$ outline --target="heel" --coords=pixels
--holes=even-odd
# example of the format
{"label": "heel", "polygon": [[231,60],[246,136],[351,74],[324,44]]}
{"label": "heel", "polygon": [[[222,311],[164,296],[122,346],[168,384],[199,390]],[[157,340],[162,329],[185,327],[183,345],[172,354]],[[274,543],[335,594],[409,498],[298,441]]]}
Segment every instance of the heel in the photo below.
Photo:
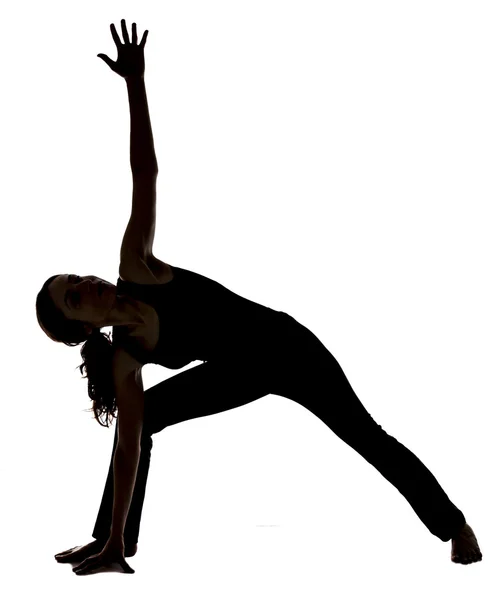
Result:
{"label": "heel", "polygon": [[124,557],[131,557],[135,555],[137,551],[137,542],[136,544],[128,545],[125,546],[124,551]]}

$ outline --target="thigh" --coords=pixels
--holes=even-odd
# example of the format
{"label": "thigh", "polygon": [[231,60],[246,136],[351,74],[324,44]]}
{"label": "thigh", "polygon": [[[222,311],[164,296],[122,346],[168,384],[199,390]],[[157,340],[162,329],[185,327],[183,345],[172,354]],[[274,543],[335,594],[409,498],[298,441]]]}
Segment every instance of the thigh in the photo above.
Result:
{"label": "thigh", "polygon": [[199,417],[208,416],[244,405],[265,396],[270,393],[268,378],[260,369],[249,364],[211,362],[209,361],[182,372],[161,382],[145,391],[144,427],[147,433],[154,434],[168,426]]}
{"label": "thigh", "polygon": [[287,349],[284,353],[271,388],[271,393],[285,397],[298,403],[310,411],[327,425],[342,439],[351,445],[360,443],[364,440],[368,441],[381,433],[382,429],[372,417],[358,397],[337,360],[314,333],[297,322],[289,334]]}

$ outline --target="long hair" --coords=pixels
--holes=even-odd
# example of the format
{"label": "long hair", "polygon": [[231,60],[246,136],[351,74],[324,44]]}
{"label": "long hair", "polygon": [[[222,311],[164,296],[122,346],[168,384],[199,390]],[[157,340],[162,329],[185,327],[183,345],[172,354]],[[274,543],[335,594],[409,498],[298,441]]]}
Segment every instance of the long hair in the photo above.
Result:
{"label": "long hair", "polygon": [[[51,340],[73,347],[83,343],[80,353],[83,361],[78,367],[82,375],[85,368],[86,375],[81,378],[88,378],[88,394],[93,404],[92,408],[95,418],[99,424],[108,428],[112,423],[117,411],[113,378],[112,361],[114,352],[109,334],[105,334],[96,327],[90,337],[85,329],[86,323],[80,321],[67,319],[62,312],[55,305],[48,292],[48,286],[59,275],[53,275],[45,282],[36,299],[36,310],[38,322],[42,329]],[[101,423],[100,416],[105,414],[105,420]]]}

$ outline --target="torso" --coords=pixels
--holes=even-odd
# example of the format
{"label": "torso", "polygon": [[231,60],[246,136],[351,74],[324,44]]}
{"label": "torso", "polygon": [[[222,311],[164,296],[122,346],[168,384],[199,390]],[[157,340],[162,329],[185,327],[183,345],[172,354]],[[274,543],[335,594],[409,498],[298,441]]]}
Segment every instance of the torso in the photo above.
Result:
{"label": "torso", "polygon": [[[170,282],[173,278],[173,274],[171,266],[153,257],[148,263],[141,261],[132,261],[125,265],[122,263],[119,270],[121,280],[141,284],[162,284]],[[149,352],[155,349],[158,342],[160,333],[159,326],[159,317],[156,309],[152,306],[139,300],[135,299],[139,306],[142,313],[146,319],[145,324],[128,326],[128,335],[135,337],[144,350]],[[133,370],[139,370],[144,366],[128,353],[124,349],[120,348],[121,354],[120,369],[125,375]]]}

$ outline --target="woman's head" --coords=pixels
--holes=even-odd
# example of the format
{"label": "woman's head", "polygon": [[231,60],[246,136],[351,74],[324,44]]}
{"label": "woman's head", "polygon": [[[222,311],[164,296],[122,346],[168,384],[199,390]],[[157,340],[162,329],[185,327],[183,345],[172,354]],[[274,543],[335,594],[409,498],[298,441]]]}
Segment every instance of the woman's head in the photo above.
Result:
{"label": "woman's head", "polygon": [[65,319],[82,323],[87,334],[91,333],[93,329],[122,323],[123,319],[118,323],[111,322],[117,320],[114,314],[117,300],[116,287],[110,283],[93,275],[81,276],[70,274],[53,276],[47,287],[47,292],[55,307]]}
{"label": "woman's head", "polygon": [[88,381],[88,393],[93,402],[93,409],[97,420],[103,412],[107,413],[107,417],[114,416],[115,403],[112,367],[113,349],[108,335],[100,332],[101,327],[139,323],[141,319],[133,302],[124,296],[116,295],[117,288],[108,282],[92,275],[80,277],[72,274],[52,275],[44,284],[36,298],[36,312],[39,325],[51,340],[70,346],[74,346],[84,343],[80,353],[84,361],[79,367],[82,374],[85,366]]}

